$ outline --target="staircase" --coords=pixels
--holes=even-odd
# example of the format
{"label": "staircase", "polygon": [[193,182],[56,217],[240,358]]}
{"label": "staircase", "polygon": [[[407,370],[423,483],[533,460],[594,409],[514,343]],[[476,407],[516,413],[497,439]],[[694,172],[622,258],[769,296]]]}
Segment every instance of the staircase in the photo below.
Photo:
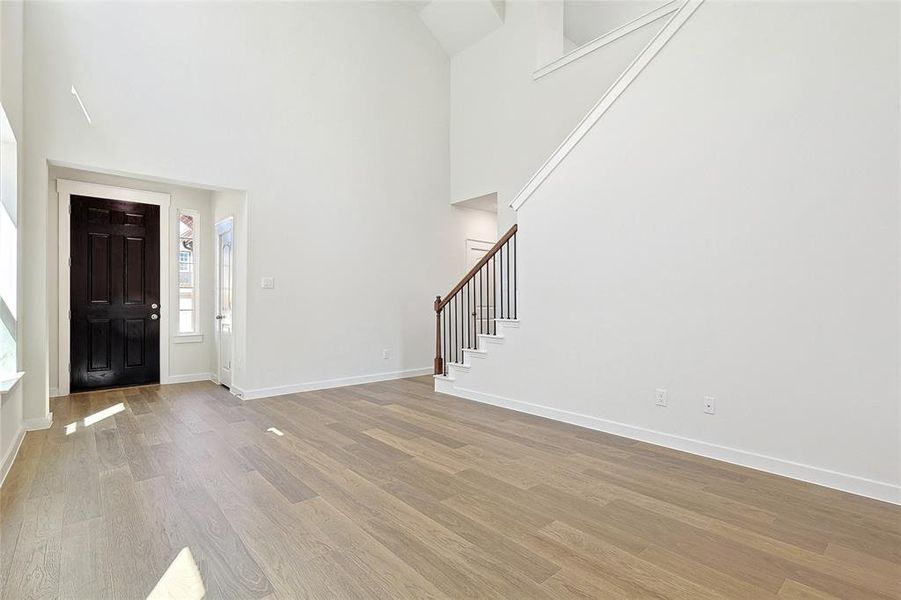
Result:
{"label": "staircase", "polygon": [[505,330],[518,327],[517,310],[517,261],[516,238],[518,226],[514,224],[497,242],[444,297],[437,296],[434,305],[436,320],[436,340],[434,366],[435,391],[454,394],[454,383],[461,374],[470,371],[473,359],[486,359],[490,345],[503,343]]}

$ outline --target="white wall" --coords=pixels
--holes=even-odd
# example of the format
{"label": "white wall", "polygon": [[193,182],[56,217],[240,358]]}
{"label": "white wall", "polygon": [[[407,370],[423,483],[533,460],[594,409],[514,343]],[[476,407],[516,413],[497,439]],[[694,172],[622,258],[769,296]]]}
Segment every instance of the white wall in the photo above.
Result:
{"label": "white wall", "polygon": [[198,343],[177,343],[175,337],[175,323],[170,322],[169,375],[178,380],[210,373],[212,368],[213,344],[213,299],[214,249],[212,236],[206,231],[213,218],[212,209],[212,191],[204,189],[93,172],[85,170],[52,166],[49,170],[48,195],[49,214],[47,239],[49,258],[47,287],[49,311],[50,381],[51,394],[59,387],[58,374],[58,282],[58,262],[54,260],[58,251],[58,195],[56,189],[56,179],[65,179],[140,190],[168,193],[171,199],[168,215],[160,215],[170,220],[170,265],[168,265],[170,297],[162,300],[173,308],[170,319],[176,319],[175,296],[177,288],[177,254],[175,250],[177,232],[176,221],[178,208],[198,210],[203,230],[200,242],[200,267],[199,272],[200,314],[203,341]]}
{"label": "white wall", "polygon": [[505,24],[477,43],[454,56],[451,61],[451,199],[458,201],[494,193],[498,194],[498,231],[506,231],[515,221],[515,214],[508,207],[509,202],[645,45],[657,30],[653,25],[641,29],[538,80],[532,78],[537,67],[536,45],[543,25],[540,3],[533,0],[507,2]]}
{"label": "white wall", "polygon": [[[705,3],[519,211],[520,329],[466,375],[465,386],[494,401],[514,400],[521,408],[874,496],[901,502],[901,443],[899,429],[899,5],[891,3],[711,3]],[[668,389],[669,407],[655,407],[654,390]],[[716,415],[702,413],[705,395],[716,397]]]}
{"label": "white wall", "polygon": [[[50,256],[47,160],[221,188],[246,190],[249,249],[244,387],[249,389],[276,388],[317,381],[428,368],[432,359],[432,300],[458,272],[451,254],[459,239],[450,219],[448,160],[449,60],[413,12],[389,3],[27,3],[26,7],[27,201],[29,236],[27,297],[35,307],[47,302]],[[26,412],[45,413],[49,338],[46,316],[27,321],[30,343]],[[74,82],[94,120],[88,126],[68,89]],[[261,276],[275,277],[275,290],[259,289]]]}
{"label": "white wall", "polygon": [[24,3],[20,0],[4,1],[0,7],[0,97],[11,125],[21,145],[24,130],[23,71]]}

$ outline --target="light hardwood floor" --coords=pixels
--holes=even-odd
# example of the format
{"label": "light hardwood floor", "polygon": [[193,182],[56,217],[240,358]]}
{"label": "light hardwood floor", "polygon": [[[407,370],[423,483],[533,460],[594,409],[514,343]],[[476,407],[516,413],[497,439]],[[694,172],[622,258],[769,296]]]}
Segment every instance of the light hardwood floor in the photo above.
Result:
{"label": "light hardwood floor", "polygon": [[796,598],[900,598],[901,514],[898,507],[633,441],[434,393],[430,376],[241,403],[210,383],[141,388],[54,399],[54,428],[29,434],[0,493],[0,570],[3,598],[145,598],[183,547],[191,548],[209,598]]}

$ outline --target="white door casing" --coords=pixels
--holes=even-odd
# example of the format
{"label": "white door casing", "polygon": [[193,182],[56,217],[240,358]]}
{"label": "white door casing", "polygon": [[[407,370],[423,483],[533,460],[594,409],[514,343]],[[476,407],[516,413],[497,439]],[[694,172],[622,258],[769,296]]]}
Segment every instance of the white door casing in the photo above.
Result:
{"label": "white door casing", "polygon": [[68,395],[70,390],[70,270],[71,234],[70,201],[71,195],[80,195],[160,206],[160,296],[161,300],[160,311],[160,384],[169,383],[169,282],[170,276],[169,251],[170,247],[169,228],[169,218],[170,194],[63,179],[57,179],[58,203],[58,369],[57,395],[62,396]]}

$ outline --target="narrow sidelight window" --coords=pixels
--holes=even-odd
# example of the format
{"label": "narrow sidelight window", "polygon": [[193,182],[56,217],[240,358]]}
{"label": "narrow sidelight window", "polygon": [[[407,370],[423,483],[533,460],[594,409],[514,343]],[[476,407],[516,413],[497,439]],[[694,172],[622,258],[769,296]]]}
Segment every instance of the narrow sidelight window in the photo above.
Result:
{"label": "narrow sidelight window", "polygon": [[178,244],[177,248],[178,266],[178,335],[185,335],[199,334],[198,301],[198,283],[197,278],[199,270],[199,214],[195,211],[184,209],[178,209]]}

